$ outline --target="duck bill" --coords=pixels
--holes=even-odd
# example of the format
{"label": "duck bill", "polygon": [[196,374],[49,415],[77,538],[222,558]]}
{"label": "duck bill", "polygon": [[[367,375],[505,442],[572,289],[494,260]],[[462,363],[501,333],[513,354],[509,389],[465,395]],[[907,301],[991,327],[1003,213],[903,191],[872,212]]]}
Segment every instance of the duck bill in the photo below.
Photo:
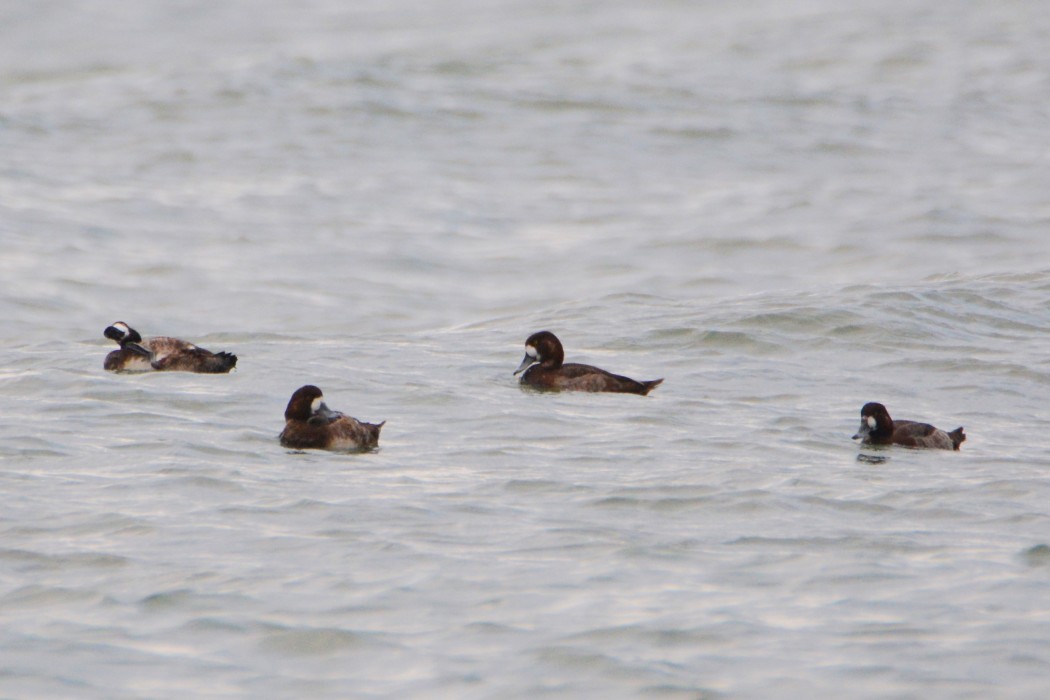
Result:
{"label": "duck bill", "polygon": [[321,419],[325,422],[332,422],[338,419],[341,415],[340,413],[329,408],[323,401],[318,408],[315,416]]}
{"label": "duck bill", "polygon": [[137,343],[131,342],[122,344],[122,347],[131,351],[148,359],[152,359],[152,353],[147,349]]}
{"label": "duck bill", "polygon": [[513,372],[513,375],[517,375],[525,370],[534,363],[537,362],[537,358],[534,357],[528,354],[527,353],[518,368]]}
{"label": "duck bill", "polygon": [[868,437],[871,432],[871,428],[866,422],[862,420],[859,428],[857,434],[851,437],[853,440],[864,439]]}

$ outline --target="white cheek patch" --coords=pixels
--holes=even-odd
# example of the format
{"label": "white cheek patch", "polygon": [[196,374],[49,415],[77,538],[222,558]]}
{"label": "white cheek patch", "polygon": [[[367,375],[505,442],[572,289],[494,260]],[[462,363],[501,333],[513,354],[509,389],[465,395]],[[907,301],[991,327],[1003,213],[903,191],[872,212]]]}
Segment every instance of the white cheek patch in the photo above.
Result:
{"label": "white cheek patch", "polygon": [[537,349],[531,345],[527,345],[525,349],[526,355],[533,358],[538,358],[539,356]]}
{"label": "white cheek patch", "polygon": [[314,399],[311,404],[311,413],[317,413],[320,409],[320,407],[324,404],[323,395]]}
{"label": "white cheek patch", "polygon": [[125,335],[129,334],[129,328],[126,324],[122,322],[117,322],[119,323],[115,323],[113,327],[120,331]]}
{"label": "white cheek patch", "polygon": [[873,416],[869,416],[866,418],[866,422],[869,428],[873,430],[877,427],[877,421]]}

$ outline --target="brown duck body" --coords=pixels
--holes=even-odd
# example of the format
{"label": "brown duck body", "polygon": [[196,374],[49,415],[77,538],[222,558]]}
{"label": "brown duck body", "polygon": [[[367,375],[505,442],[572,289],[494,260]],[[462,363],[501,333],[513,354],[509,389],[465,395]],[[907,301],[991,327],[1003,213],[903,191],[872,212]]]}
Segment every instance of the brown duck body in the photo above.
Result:
{"label": "brown duck body", "polygon": [[557,367],[532,366],[521,377],[522,384],[538,389],[551,390],[564,390],[600,392],[631,393],[645,395],[663,381],[662,379],[647,381],[639,381],[621,375],[617,375],[590,365],[574,363],[567,363]]}
{"label": "brown duck body", "polygon": [[865,405],[861,411],[862,418],[860,428],[854,439],[861,439],[865,445],[898,445],[915,448],[928,448],[952,450],[959,450],[962,442],[967,439],[962,426],[949,432],[939,429],[928,423],[908,420],[893,420],[885,407],[881,404],[872,402]]}
{"label": "brown duck body", "polygon": [[227,373],[236,366],[237,356],[227,352],[215,353],[180,339],[162,336],[143,339],[139,333],[122,322],[118,322],[105,329],[104,335],[120,344],[120,348],[109,353],[104,360],[104,369],[112,371],[184,371],[202,373]]}
{"label": "brown duck body", "polygon": [[377,447],[380,431],[385,423],[373,424],[363,422],[339,412],[328,409],[320,389],[308,384],[294,392],[285,411],[286,424],[279,437],[281,445],[294,449],[320,449],[346,451],[365,450]]}
{"label": "brown duck body", "polygon": [[661,383],[663,379],[639,381],[589,365],[576,363],[564,363],[564,350],[558,338],[548,331],[541,331],[530,336],[526,342],[526,355],[516,373],[525,370],[520,381],[522,385],[543,390],[561,390],[626,393],[645,395]]}

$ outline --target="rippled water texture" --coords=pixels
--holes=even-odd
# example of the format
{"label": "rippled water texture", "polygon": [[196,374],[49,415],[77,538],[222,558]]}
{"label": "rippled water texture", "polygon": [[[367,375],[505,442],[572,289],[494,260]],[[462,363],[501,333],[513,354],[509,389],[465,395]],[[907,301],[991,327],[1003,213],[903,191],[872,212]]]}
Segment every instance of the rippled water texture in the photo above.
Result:
{"label": "rippled water texture", "polygon": [[[1049,457],[1050,197],[1047,184],[1050,15],[1043,2],[522,2],[44,2],[0,6],[0,556],[0,696],[18,698],[1043,698],[1050,675],[1050,461]],[[240,356],[230,376],[103,373],[104,327],[117,320]],[[511,375],[532,331],[557,332],[569,358],[663,384],[648,397],[525,392]],[[289,394],[306,382],[322,386],[330,407],[385,426],[379,450],[366,454],[295,453],[276,444]],[[969,435],[961,452],[861,449],[850,440],[865,401]]]}

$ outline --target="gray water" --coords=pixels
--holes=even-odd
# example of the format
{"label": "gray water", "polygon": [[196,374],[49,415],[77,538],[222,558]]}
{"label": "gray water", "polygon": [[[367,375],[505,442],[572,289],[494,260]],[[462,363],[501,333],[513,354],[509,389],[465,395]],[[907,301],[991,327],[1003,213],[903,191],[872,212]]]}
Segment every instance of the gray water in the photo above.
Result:
{"label": "gray water", "polygon": [[[1043,698],[1050,681],[1050,482],[1047,332],[1050,328],[1050,9],[1040,0],[831,2],[544,1],[74,2],[46,0],[0,4],[0,617],[0,696],[7,698]],[[511,375],[533,330],[558,333],[569,357],[642,379],[667,378],[650,397],[522,392]],[[117,320],[241,357],[231,376],[103,373],[104,327]],[[306,382],[322,386],[331,407],[387,426],[372,454],[290,453],[276,443],[289,394]],[[862,403],[882,400],[895,415],[968,431],[962,451],[862,450],[851,441]]]}

